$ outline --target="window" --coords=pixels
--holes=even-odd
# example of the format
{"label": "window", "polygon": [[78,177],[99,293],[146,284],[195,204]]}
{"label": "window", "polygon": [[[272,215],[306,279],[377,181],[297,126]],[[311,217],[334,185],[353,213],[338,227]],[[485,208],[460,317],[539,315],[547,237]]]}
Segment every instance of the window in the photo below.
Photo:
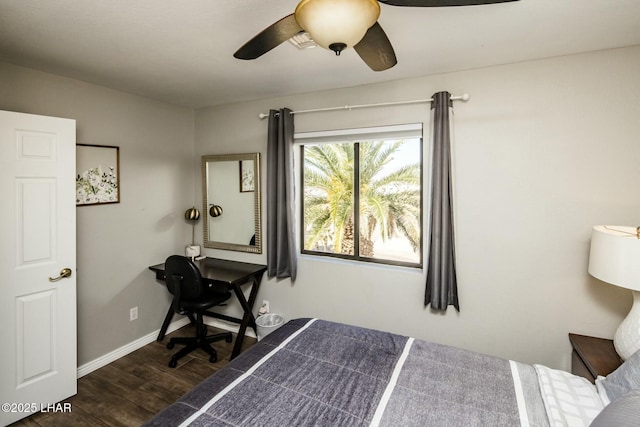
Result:
{"label": "window", "polygon": [[321,132],[296,135],[296,142],[301,142],[301,202],[302,220],[301,247],[303,253],[344,258],[371,262],[418,267],[422,267],[422,126],[419,124],[329,132]]}

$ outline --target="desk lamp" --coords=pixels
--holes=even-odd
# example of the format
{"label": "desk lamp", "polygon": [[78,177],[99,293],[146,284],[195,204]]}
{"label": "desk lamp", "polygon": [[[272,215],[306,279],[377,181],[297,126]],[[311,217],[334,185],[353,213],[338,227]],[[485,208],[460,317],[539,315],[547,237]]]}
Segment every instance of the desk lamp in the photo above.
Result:
{"label": "desk lamp", "polygon": [[200,213],[198,209],[194,207],[186,210],[185,213],[185,219],[192,223],[192,244],[187,246],[185,252],[186,256],[192,258],[192,261],[196,257],[200,255],[200,246],[195,244],[195,227],[196,223],[200,217]]}
{"label": "desk lamp", "polygon": [[619,326],[614,337],[614,345],[619,356],[625,361],[640,348],[640,227],[616,226],[594,226],[592,233],[588,272],[594,277],[608,283],[632,290],[633,294],[633,305],[627,316]]}

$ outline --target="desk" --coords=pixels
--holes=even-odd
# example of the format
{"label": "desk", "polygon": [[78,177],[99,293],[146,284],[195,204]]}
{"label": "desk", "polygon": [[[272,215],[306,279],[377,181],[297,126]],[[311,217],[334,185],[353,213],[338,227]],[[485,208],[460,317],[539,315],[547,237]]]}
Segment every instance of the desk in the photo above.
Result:
{"label": "desk", "polygon": [[[267,267],[263,265],[253,264],[207,257],[201,260],[193,261],[201,273],[203,279],[209,287],[222,286],[226,290],[232,291],[240,303],[244,313],[241,319],[213,312],[206,312],[208,316],[239,324],[240,326],[230,358],[235,358],[240,352],[245,333],[248,326],[252,327],[257,334],[255,320],[252,311],[257,295],[263,274]],[[157,339],[158,341],[162,341],[173,316],[174,312],[170,306]],[[166,279],[164,263],[148,267],[156,273],[156,279],[164,281]],[[251,287],[248,302],[242,290],[241,285],[251,283]]]}

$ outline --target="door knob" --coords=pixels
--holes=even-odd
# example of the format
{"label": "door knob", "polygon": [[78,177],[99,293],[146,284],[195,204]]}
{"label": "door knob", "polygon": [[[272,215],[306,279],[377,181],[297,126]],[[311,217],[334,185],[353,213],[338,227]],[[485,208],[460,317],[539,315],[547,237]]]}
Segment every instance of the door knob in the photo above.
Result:
{"label": "door knob", "polygon": [[55,282],[61,280],[62,278],[66,278],[71,276],[72,274],[72,270],[69,268],[66,268],[62,269],[59,276],[54,278],[50,277],[49,276],[49,281],[51,282]]}

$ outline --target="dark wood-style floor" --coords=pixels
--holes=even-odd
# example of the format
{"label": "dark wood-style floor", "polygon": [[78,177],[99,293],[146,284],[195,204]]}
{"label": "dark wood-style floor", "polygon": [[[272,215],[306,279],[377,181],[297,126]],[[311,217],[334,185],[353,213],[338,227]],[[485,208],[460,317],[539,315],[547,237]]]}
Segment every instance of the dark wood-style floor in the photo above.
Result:
{"label": "dark wood-style floor", "polygon": [[[228,364],[233,343],[227,343],[223,340],[213,344],[218,354],[218,362],[209,363],[207,354],[201,350],[197,350],[179,360],[178,365],[175,369],[167,367],[172,354],[179,350],[183,346],[176,346],[172,351],[166,348],[169,338],[176,336],[193,336],[195,333],[193,325],[188,325],[166,336],[163,343],[153,342],[83,377],[78,380],[78,394],[64,401],[71,403],[72,412],[68,413],[59,412],[39,413],[12,424],[12,427],[21,426],[138,426],[147,421],[156,413],[163,409],[210,375]],[[243,350],[251,346],[257,341],[253,338],[245,337]],[[223,332],[209,326],[209,334]]]}

